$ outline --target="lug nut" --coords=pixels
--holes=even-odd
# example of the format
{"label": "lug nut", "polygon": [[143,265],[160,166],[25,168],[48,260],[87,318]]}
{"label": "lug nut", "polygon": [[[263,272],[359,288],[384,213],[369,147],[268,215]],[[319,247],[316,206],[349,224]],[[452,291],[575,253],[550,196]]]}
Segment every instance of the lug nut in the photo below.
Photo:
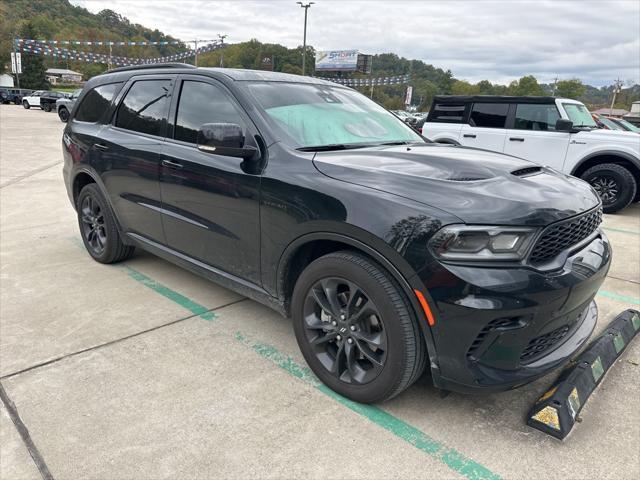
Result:
{"label": "lug nut", "polygon": [[337,322],[335,320],[331,322],[333,326],[337,326]]}
{"label": "lug nut", "polygon": [[341,315],[340,316],[341,320],[345,320],[345,318],[346,318],[344,314],[343,314]]}
{"label": "lug nut", "polygon": [[355,325],[351,325],[350,328],[351,331],[355,331],[356,330],[356,326]]}
{"label": "lug nut", "polygon": [[342,338],[340,335],[337,335],[336,340],[340,341]]}
{"label": "lug nut", "polygon": [[348,338],[347,341],[350,345],[351,344],[353,343],[353,339],[352,338]]}

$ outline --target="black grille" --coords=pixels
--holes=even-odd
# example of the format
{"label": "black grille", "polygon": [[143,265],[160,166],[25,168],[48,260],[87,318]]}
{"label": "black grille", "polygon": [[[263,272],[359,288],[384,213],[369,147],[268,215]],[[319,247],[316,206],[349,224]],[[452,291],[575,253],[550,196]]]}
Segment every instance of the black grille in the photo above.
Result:
{"label": "black grille", "polygon": [[495,319],[488,323],[480,332],[474,340],[467,353],[467,357],[472,357],[478,348],[483,342],[489,333],[496,329],[502,329],[506,330],[523,327],[523,324],[519,317],[514,317],[510,318],[503,318]]}
{"label": "black grille", "polygon": [[552,259],[562,251],[567,249],[583,240],[593,233],[602,221],[602,211],[600,208],[595,210],[571,219],[553,224],[547,227],[537,242],[530,256],[530,262],[535,265],[543,263]]}
{"label": "black grille", "polygon": [[571,329],[571,325],[565,325],[550,332],[532,339],[528,345],[523,351],[520,357],[522,361],[532,360],[537,357],[562,340]]}

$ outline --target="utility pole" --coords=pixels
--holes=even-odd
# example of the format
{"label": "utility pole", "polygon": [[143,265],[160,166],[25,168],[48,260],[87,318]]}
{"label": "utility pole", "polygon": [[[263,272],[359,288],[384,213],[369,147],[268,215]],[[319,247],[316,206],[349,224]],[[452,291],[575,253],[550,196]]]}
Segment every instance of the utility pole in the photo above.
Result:
{"label": "utility pole", "polygon": [[306,43],[307,21],[307,16],[308,10],[314,2],[308,2],[306,5],[301,2],[295,2],[305,9],[304,18],[304,23],[303,46],[302,70],[303,77],[305,75],[306,59]]}
{"label": "utility pole", "polygon": [[613,109],[617,95],[617,94],[621,92],[621,87],[622,89],[623,82],[618,78],[615,82],[614,84],[612,102],[611,101],[610,111],[609,115],[613,115]]}
{"label": "utility pole", "polygon": [[109,55],[108,66],[108,70],[111,70],[112,66],[112,43],[110,40],[109,45]]}
{"label": "utility pole", "polygon": [[194,63],[197,68],[198,64],[198,40],[196,39],[194,40],[195,56],[195,61]]}
{"label": "utility pole", "polygon": [[557,75],[554,80],[553,87],[552,96],[555,96],[557,85],[558,79]]}
{"label": "utility pole", "polygon": [[14,55],[15,59],[16,69],[15,73],[16,77],[17,88],[20,89],[20,83],[18,66],[18,54],[16,46],[17,46],[17,38],[14,38],[13,47]]}
{"label": "utility pole", "polygon": [[[223,68],[223,62],[224,50],[225,49],[221,48],[220,53],[220,68]],[[222,35],[218,34],[220,45],[223,45],[224,41],[224,39],[229,35]]]}

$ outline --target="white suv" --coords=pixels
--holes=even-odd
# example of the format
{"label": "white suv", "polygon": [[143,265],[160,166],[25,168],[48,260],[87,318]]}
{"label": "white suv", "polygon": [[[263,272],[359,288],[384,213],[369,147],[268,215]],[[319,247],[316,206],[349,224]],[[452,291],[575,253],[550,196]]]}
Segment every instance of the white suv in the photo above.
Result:
{"label": "white suv", "polygon": [[640,199],[640,137],[635,133],[599,129],[585,105],[575,100],[547,97],[472,96],[436,96],[423,129],[423,135],[438,143],[449,143],[501,152],[525,159],[578,177],[590,183],[601,196],[604,211],[609,213],[615,212]]}

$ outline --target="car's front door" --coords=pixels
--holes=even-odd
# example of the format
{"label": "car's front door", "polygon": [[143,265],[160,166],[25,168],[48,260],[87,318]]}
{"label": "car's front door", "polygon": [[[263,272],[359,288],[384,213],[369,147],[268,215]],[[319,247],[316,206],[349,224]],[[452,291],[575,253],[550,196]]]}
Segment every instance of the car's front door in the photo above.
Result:
{"label": "car's front door", "polygon": [[247,162],[240,159],[199,150],[196,144],[198,129],[205,123],[227,123],[240,125],[246,138],[246,144],[255,146],[257,130],[230,92],[221,83],[204,76],[185,75],[180,77],[170,114],[170,132],[163,150],[161,185],[163,208],[163,221],[167,246],[215,268],[260,285],[259,251],[260,247],[259,203],[260,176],[247,167]]}
{"label": "car's front door", "polygon": [[138,235],[157,242],[164,242],[164,232],[162,226],[160,188],[159,182],[161,155],[172,91],[175,81],[175,76],[153,76],[145,75],[132,79],[124,88],[113,121],[100,132],[100,137],[93,147],[100,151],[101,163],[98,167],[122,227],[126,232]]}
{"label": "car's front door", "polygon": [[543,165],[548,165],[558,170],[562,171],[565,158],[570,140],[570,133],[555,131],[555,125],[560,116],[555,104],[527,104],[521,103],[515,105],[515,112],[508,128],[505,142],[504,153],[525,159]]}
{"label": "car's front door", "polygon": [[461,144],[465,146],[480,148],[502,153],[504,147],[506,131],[505,132],[506,121],[509,108],[509,104],[503,103],[476,103],[472,105],[468,123],[469,124],[463,125],[459,139]]}

